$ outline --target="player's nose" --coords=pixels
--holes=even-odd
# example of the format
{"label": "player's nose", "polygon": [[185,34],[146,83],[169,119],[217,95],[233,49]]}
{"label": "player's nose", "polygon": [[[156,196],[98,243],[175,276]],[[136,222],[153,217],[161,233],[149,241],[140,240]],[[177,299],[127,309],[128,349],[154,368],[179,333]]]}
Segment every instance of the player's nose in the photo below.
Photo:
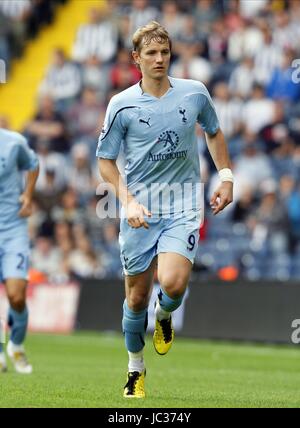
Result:
{"label": "player's nose", "polygon": [[162,63],[163,61],[163,57],[161,53],[158,53],[156,57],[156,62],[158,63]]}

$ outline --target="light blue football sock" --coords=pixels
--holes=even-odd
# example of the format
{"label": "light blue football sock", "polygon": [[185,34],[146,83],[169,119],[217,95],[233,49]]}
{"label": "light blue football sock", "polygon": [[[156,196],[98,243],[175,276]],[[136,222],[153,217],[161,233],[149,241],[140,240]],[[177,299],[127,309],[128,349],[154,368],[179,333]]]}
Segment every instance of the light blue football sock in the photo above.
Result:
{"label": "light blue football sock", "polygon": [[10,339],[14,345],[20,345],[24,342],[26,335],[28,323],[28,311],[26,306],[25,308],[21,313],[16,311],[10,307],[9,312],[8,318],[9,322],[9,325],[11,329],[11,334]]}
{"label": "light blue football sock", "polygon": [[184,294],[180,297],[176,299],[173,299],[168,296],[161,288],[158,294],[159,304],[161,308],[162,309],[167,312],[171,312],[170,313],[176,310],[181,304],[183,300],[184,296]]}
{"label": "light blue football sock", "polygon": [[125,337],[125,344],[128,351],[134,353],[140,352],[144,348],[145,344],[144,339],[148,323],[148,313],[147,309],[137,312],[130,310],[127,304],[126,299],[123,306],[123,317],[122,324],[123,330]]}

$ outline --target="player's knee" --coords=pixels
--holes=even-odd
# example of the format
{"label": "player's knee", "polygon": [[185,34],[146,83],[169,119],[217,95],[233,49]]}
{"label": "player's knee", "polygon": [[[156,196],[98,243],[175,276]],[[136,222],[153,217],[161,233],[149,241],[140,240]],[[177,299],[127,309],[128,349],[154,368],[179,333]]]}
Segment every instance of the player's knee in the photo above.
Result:
{"label": "player's knee", "polygon": [[173,275],[167,274],[169,275],[164,275],[159,281],[162,286],[170,298],[177,299],[181,297],[185,292],[187,285],[187,279],[185,276],[177,275]]}
{"label": "player's knee", "polygon": [[8,299],[11,307],[16,311],[18,312],[22,312],[24,310],[25,306],[25,299],[22,293],[13,293],[8,295]]}
{"label": "player's knee", "polygon": [[147,293],[137,293],[139,294],[134,294],[127,298],[127,302],[129,309],[130,309],[135,312],[138,312],[144,310],[148,305],[148,297]]}

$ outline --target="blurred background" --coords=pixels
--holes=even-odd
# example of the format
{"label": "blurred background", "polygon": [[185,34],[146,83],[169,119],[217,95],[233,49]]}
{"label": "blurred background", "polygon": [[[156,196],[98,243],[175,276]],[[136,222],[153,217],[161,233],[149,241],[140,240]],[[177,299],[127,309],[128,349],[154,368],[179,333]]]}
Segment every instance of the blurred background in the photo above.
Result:
{"label": "blurred background", "polygon": [[204,136],[199,127],[197,133],[202,179],[205,184],[206,213],[192,278],[193,282],[236,281],[258,284],[262,281],[297,281],[300,277],[300,84],[293,79],[297,70],[291,66],[300,55],[300,2],[296,0],[73,0],[0,0],[0,57],[6,64],[6,84],[0,84],[0,127],[17,130],[27,136],[30,146],[38,153],[41,169],[34,201],[34,213],[29,222],[32,250],[30,283],[63,286],[74,281],[82,285],[86,279],[109,281],[122,279],[118,240],[119,220],[100,220],[95,212],[99,200],[94,191],[101,181],[96,166],[95,151],[107,104],[113,95],[138,82],[141,76],[131,60],[131,37],[136,28],[154,20],[161,22],[168,30],[173,41],[173,52],[170,76],[198,80],[206,84],[211,93],[229,146],[235,177],[235,195],[233,204],[215,219],[211,214],[208,202],[218,183],[218,177],[205,145]]}

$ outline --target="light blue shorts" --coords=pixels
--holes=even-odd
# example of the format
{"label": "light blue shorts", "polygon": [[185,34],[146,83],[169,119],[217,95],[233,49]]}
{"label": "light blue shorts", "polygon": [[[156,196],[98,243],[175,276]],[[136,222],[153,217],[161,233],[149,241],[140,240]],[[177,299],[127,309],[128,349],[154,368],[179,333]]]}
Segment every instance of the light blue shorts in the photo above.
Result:
{"label": "light blue shorts", "polygon": [[29,257],[30,251],[29,244],[29,240],[28,236],[24,235],[17,235],[19,236],[1,239],[0,237],[0,282],[4,281],[11,278],[22,279],[28,280]]}
{"label": "light blue shorts", "polygon": [[149,226],[148,230],[143,227],[136,229],[132,228],[128,223],[126,218],[121,218],[119,240],[121,255],[121,259],[125,275],[133,276],[146,271],[154,258],[160,253],[170,252],[179,254],[190,260],[193,265],[194,259],[197,251],[199,239],[199,232],[201,220],[201,211],[193,211],[184,216],[180,215],[169,218],[157,217],[145,218]]}

